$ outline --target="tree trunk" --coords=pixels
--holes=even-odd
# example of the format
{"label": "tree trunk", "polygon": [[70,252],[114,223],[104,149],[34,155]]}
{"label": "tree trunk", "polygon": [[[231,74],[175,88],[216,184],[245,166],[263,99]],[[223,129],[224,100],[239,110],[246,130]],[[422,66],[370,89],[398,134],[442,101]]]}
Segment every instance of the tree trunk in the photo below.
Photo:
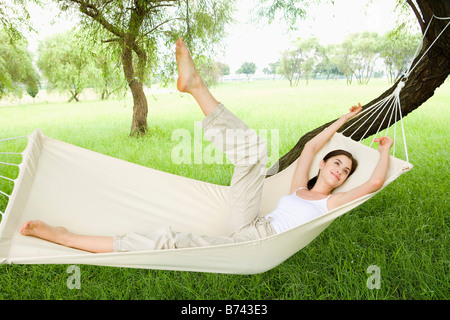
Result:
{"label": "tree trunk", "polygon": [[70,92],[72,96],[69,98],[68,103],[72,102],[74,100],[77,102],[79,102],[79,98],[78,97],[80,93],[75,90],[73,91],[70,90]]}
{"label": "tree trunk", "polygon": [[133,110],[133,117],[131,131],[130,135],[144,135],[147,133],[148,129],[147,121],[148,107],[147,99],[143,90],[143,86],[142,82],[138,81],[133,81],[130,86],[132,93],[134,103]]}
{"label": "tree trunk", "polygon": [[[122,57],[123,67],[125,76],[129,84],[132,93],[134,106],[133,107],[133,117],[130,135],[145,135],[148,130],[147,120],[148,110],[148,103],[143,88],[142,80],[143,78],[143,72],[139,72],[136,74],[142,77],[135,76],[135,70],[134,72],[132,49],[134,45],[134,39],[130,34],[125,35]],[[140,61],[138,64],[141,68],[145,68],[145,62]]]}
{"label": "tree trunk", "polygon": [[[450,71],[450,30],[448,28],[435,43],[411,73],[405,82],[405,86],[400,93],[401,110],[403,118],[416,109],[434,95],[434,91],[445,81]],[[450,16],[450,2],[447,0],[437,0],[433,1],[421,0],[416,0],[419,8],[418,11],[412,1],[407,1],[415,12],[421,26],[423,33],[433,15],[440,17],[446,17]],[[289,152],[279,159],[278,164],[273,166],[268,172],[268,176],[272,175],[285,169],[298,158],[306,142],[311,139],[325,128],[336,120],[333,120],[307,133],[301,137],[297,143]],[[424,38],[422,50],[412,64],[414,66],[422,55],[445,27],[449,20],[443,20],[433,19],[425,38]],[[371,124],[367,123],[362,129],[352,135],[352,139],[357,140],[375,134],[381,124],[381,130],[385,129],[388,124],[388,116],[382,124],[384,116],[380,116],[367,132],[366,131]],[[392,94],[400,80],[397,80],[394,85],[377,98],[372,101],[362,108],[364,109]],[[343,130],[354,122],[348,121],[339,131]],[[345,131],[345,135],[349,136],[352,132]],[[419,9],[422,16],[419,15]]]}

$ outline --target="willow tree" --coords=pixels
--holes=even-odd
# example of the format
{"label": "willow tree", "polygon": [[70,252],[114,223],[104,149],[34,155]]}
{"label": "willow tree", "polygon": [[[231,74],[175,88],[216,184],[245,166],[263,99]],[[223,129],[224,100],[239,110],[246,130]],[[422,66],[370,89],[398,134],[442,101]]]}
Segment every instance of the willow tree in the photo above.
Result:
{"label": "willow tree", "polygon": [[[23,92],[21,85],[26,85],[26,90],[30,96],[35,97],[39,89],[39,76],[33,66],[31,53],[28,50],[28,43],[24,36],[24,32],[35,32],[29,21],[29,13],[25,4],[20,0],[0,0],[0,98],[4,95],[13,94],[21,97]],[[30,0],[29,2],[40,4],[40,0]]]}
{"label": "willow tree", "polygon": [[[29,21],[30,15],[27,8],[26,3],[22,0],[0,0],[0,27],[9,37],[8,41],[12,44],[20,40],[24,40],[24,33],[28,31],[29,32],[35,32]],[[41,0],[29,0],[28,3],[33,3],[41,5]]]}
{"label": "willow tree", "polygon": [[[401,111],[404,117],[419,107],[431,97],[433,96],[435,91],[446,79],[450,72],[450,27],[443,33],[433,45],[432,44],[450,20],[446,20],[433,18],[433,15],[437,17],[450,17],[450,1],[446,0],[435,0],[431,1],[423,0],[406,0],[407,4],[414,14],[424,36],[422,48],[412,63],[412,65],[416,65],[405,81],[405,85],[400,93]],[[269,170],[269,176],[286,168],[298,158],[306,143],[325,128],[335,121],[335,119],[303,135],[292,149],[279,159],[278,163]],[[368,123],[362,126],[360,130],[350,137],[355,140],[360,140],[375,134],[378,129],[383,130],[389,125],[389,117],[380,116],[372,125]],[[390,88],[363,107],[365,109],[380,101],[394,92],[399,82],[404,80],[399,79]],[[350,121],[339,130],[343,131],[355,122]],[[426,33],[425,33],[428,23],[433,19]],[[348,129],[343,135],[349,135]],[[294,3],[296,0],[290,0],[289,3]],[[421,60],[422,54],[425,54]]]}
{"label": "willow tree", "polygon": [[78,11],[81,15],[81,24],[92,30],[102,30],[96,34],[107,35],[99,40],[99,44],[109,44],[112,51],[119,47],[124,75],[132,94],[134,106],[131,130],[131,134],[144,135],[148,130],[147,118],[148,112],[148,103],[144,90],[144,82],[150,74],[155,72],[158,61],[167,65],[162,68],[171,74],[174,64],[164,56],[165,47],[172,50],[177,37],[183,37],[193,53],[197,53],[209,50],[223,38],[225,24],[230,21],[234,1],[224,0],[55,0],[63,11]]}

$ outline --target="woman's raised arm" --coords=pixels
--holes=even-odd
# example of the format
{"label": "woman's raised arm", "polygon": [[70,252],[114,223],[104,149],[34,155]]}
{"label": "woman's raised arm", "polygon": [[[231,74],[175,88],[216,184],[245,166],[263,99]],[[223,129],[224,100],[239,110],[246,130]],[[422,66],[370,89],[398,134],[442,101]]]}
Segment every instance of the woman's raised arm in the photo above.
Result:
{"label": "woman's raised arm", "polygon": [[375,142],[379,142],[379,153],[380,151],[379,159],[370,178],[364,183],[346,192],[335,193],[328,201],[328,206],[330,210],[345,204],[361,197],[370,193],[374,192],[378,190],[383,186],[386,176],[389,165],[390,149],[393,144],[393,140],[389,136],[384,136],[374,140]]}
{"label": "woman's raised arm", "polygon": [[360,103],[358,103],[358,106],[352,106],[349,113],[343,115],[337,120],[305,144],[301,154],[297,163],[296,169],[291,183],[291,193],[301,187],[306,187],[308,182],[308,175],[311,164],[313,159],[316,154],[327,142],[342,125],[355,116],[362,110]]}

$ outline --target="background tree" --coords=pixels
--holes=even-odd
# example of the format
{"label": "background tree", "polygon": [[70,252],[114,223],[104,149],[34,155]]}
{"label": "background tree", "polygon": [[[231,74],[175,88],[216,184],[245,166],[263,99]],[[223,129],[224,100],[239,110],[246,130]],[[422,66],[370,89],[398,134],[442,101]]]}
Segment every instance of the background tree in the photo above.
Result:
{"label": "background tree", "polygon": [[230,67],[229,65],[224,63],[218,62],[217,65],[220,70],[221,76],[230,75]]}
{"label": "background tree", "polygon": [[277,73],[283,75],[289,82],[291,88],[297,86],[300,78],[301,71],[300,67],[302,62],[302,58],[299,50],[285,50],[282,54],[277,72]]}
{"label": "background tree", "polygon": [[[107,99],[112,95],[117,97],[121,96],[125,96],[128,89],[128,85],[123,72],[123,68],[121,60],[121,48],[115,43],[104,43],[96,41],[100,38],[108,38],[108,31],[103,28],[95,29],[96,35],[92,35],[93,30],[88,28],[78,27],[75,38],[83,40],[83,45],[87,48],[89,53],[94,57],[94,65],[96,76],[92,78],[90,85],[99,93],[101,101]],[[147,78],[143,80],[147,85],[151,85],[151,78]]]}
{"label": "background tree", "polygon": [[[183,37],[193,55],[206,53],[221,40],[224,34],[224,25],[230,21],[234,1],[224,0],[162,0],[158,1],[136,0],[125,1],[119,0],[55,0],[63,11],[71,10],[81,12],[81,24],[93,31],[91,35],[99,42],[107,43],[120,47],[121,51],[121,61],[125,78],[133,96],[133,118],[131,128],[131,134],[144,135],[148,130],[147,120],[148,104],[143,88],[144,83],[150,73],[154,73],[161,77],[172,77],[175,67],[174,58],[167,60],[167,52],[173,53],[173,47],[175,42],[179,37]],[[96,31],[106,29],[109,37],[96,36],[103,33]],[[158,74],[157,70],[158,62],[165,64]]]}
{"label": "background tree", "polygon": [[[202,77],[205,83],[209,87],[216,85],[218,79],[222,76],[222,72],[219,64],[209,57],[204,55],[200,55],[195,58],[195,64],[197,69],[199,73]],[[226,69],[225,65],[222,66]]]}
{"label": "background tree", "polygon": [[344,74],[347,80],[347,84],[351,84],[353,79],[354,71],[356,67],[353,54],[354,53],[352,41],[344,41],[343,43],[338,45],[334,47],[335,49],[335,53],[334,60],[337,66],[340,73]]}
{"label": "background tree", "polygon": [[39,4],[42,2],[39,0],[29,0],[26,2],[22,0],[0,0],[0,28],[5,32],[9,39],[12,45],[16,41],[24,39],[23,33],[26,31],[34,31],[34,30],[30,23],[29,18],[30,16],[26,6],[27,3],[34,3]]}
{"label": "background tree", "polygon": [[28,44],[24,39],[20,38],[14,41],[6,31],[0,29],[0,97],[8,95],[12,95],[22,97],[24,85],[29,94],[34,98],[38,93],[40,84],[39,80],[39,76],[33,65],[31,53],[27,50]]}
{"label": "background tree", "polygon": [[358,84],[368,84],[369,81],[373,73],[375,62],[379,55],[380,48],[379,44],[380,40],[378,34],[374,32],[365,32],[361,33],[355,33],[348,36],[344,42],[351,43],[351,49],[352,51],[350,57],[354,59],[352,64],[354,67],[353,71]]}
{"label": "background tree", "polygon": [[297,49],[301,58],[300,69],[305,78],[307,84],[312,73],[315,67],[318,63],[323,55],[324,48],[320,45],[318,37],[310,37],[305,39],[298,39],[296,43]]}
{"label": "background tree", "polygon": [[249,81],[249,80],[254,73],[255,73],[257,68],[254,62],[244,62],[241,66],[237,71],[238,74],[245,74],[247,77],[247,81]]}
{"label": "background tree", "polygon": [[391,31],[386,33],[382,38],[380,44],[380,55],[383,59],[386,67],[386,72],[389,83],[395,82],[402,73],[407,69],[407,65],[414,57],[415,50],[420,43],[421,39],[420,35],[413,35],[403,30],[401,31]]}
{"label": "background tree", "polygon": [[264,74],[269,75],[273,75],[273,80],[275,80],[275,77],[277,73],[277,69],[278,69],[280,65],[280,61],[278,60],[277,62],[269,63],[268,66],[263,69]]}
{"label": "background tree", "polygon": [[216,65],[218,69],[218,76],[220,79],[220,81],[223,81],[223,77],[227,75],[230,75],[230,66],[227,64],[220,62],[216,62]]}
{"label": "background tree", "polygon": [[107,99],[113,94],[117,96],[120,94],[125,94],[127,88],[125,79],[122,70],[121,72],[122,67],[119,61],[111,56],[111,52],[104,52],[100,51],[94,58],[95,67],[98,71],[97,77],[95,77],[96,83],[93,84],[95,88],[100,94],[100,99],[103,100]]}
{"label": "background tree", "polygon": [[338,76],[339,75],[345,75],[339,71],[338,65],[336,61],[338,59],[335,51],[336,45],[329,45],[322,48],[321,55],[321,59],[319,63],[315,67],[314,71],[316,74],[325,75],[328,81],[330,77],[332,75]]}
{"label": "background tree", "polygon": [[68,101],[79,101],[79,97],[83,90],[91,86],[97,82],[97,77],[99,73],[96,67],[95,55],[83,41],[83,39],[79,39],[73,30],[63,34],[57,34],[47,39],[39,45],[38,52],[38,59],[37,64],[43,75],[48,80],[49,90],[56,90],[60,92],[69,92],[71,96]]}
{"label": "background tree", "polygon": [[304,39],[299,38],[292,42],[292,49],[289,49],[283,52],[278,70],[278,73],[284,75],[289,81],[291,87],[298,85],[301,75],[304,75],[307,83],[316,65],[321,58],[323,49],[316,37],[312,37]]}

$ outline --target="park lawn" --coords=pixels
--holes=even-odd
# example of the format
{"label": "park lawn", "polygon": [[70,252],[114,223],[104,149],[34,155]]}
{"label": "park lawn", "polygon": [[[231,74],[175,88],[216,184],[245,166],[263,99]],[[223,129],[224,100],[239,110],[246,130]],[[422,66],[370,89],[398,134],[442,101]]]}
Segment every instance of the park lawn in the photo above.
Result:
{"label": "park lawn", "polygon": [[[274,269],[258,275],[236,275],[87,266],[81,265],[81,289],[69,290],[66,284],[68,265],[0,265],[0,299],[448,299],[449,277],[448,233],[449,211],[447,191],[449,186],[449,165],[447,125],[449,120],[450,83],[447,81],[428,102],[406,117],[404,121],[410,161],[415,168],[391,184],[380,194],[338,219],[308,246]],[[47,136],[115,157],[160,170],[218,184],[228,185],[233,171],[232,165],[196,164],[173,164],[171,151],[179,143],[171,137],[177,129],[189,130],[194,137],[197,123],[204,117],[192,97],[176,93],[166,93],[149,96],[149,134],[142,138],[129,138],[133,102],[129,99],[72,103],[34,104],[0,108],[0,138],[27,135],[39,127]],[[257,132],[266,131],[279,137],[279,145],[269,142],[269,160],[277,159],[291,149],[300,136],[319,125],[337,118],[356,102],[367,103],[390,86],[381,80],[373,81],[367,86],[347,85],[341,80],[317,80],[291,89],[286,81],[258,81],[246,83],[224,83],[212,89],[216,97]],[[369,289],[366,284],[369,277],[368,268],[374,265],[380,269],[381,289]],[[10,191],[12,185],[1,181],[0,190]],[[25,143],[19,142],[8,150],[20,149]],[[1,199],[0,210],[4,211],[6,201]]]}

